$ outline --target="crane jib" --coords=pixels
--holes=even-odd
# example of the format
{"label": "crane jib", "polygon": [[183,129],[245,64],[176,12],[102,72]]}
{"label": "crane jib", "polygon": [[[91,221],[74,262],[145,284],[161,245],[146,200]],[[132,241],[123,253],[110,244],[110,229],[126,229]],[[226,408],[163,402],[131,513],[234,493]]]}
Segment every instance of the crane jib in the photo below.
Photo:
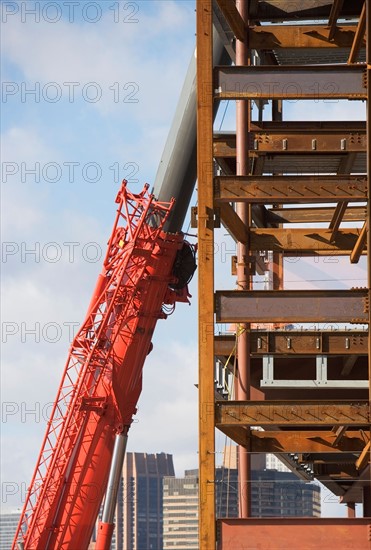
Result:
{"label": "crane jib", "polygon": [[[71,346],[68,358],[13,544],[15,550],[21,545],[25,550],[34,548],[71,550],[87,548],[106,488],[117,434],[127,436],[142,388],[142,374],[144,362],[151,348],[151,340],[158,319],[165,318],[177,301],[188,302],[187,284],[196,268],[194,247],[185,242],[182,233],[171,234],[164,232],[163,227],[175,202],[158,202],[148,191],[148,184],[139,195],[130,193],[124,180],[116,199],[119,206],[104,261],[85,319]],[[111,529],[110,524],[105,522],[102,537],[108,539]]]}

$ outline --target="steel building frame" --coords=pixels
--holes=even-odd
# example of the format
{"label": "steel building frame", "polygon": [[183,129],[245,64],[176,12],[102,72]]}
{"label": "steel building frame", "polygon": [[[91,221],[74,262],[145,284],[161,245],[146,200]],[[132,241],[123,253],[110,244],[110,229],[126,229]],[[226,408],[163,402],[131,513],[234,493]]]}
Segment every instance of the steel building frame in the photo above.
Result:
{"label": "steel building frame", "polygon": [[[360,0],[326,0],[294,2],[289,0],[197,0],[197,137],[198,205],[193,217],[198,221],[199,251],[199,422],[200,550],[289,548],[300,532],[308,550],[323,547],[370,549],[371,504],[370,457],[371,348],[367,329],[287,330],[287,323],[349,323],[369,325],[371,281],[370,220],[371,115],[369,98],[371,83],[371,2]],[[251,518],[249,489],[250,471],[249,458],[252,452],[277,453],[290,465],[290,452],[299,458],[299,466],[347,503],[349,520],[296,518],[287,520]],[[341,290],[283,290],[283,256],[348,256],[351,264],[358,264],[362,255],[367,257],[367,287]],[[215,513],[215,427],[239,444],[240,519],[217,521]],[[283,100],[342,99],[367,102],[367,121],[305,122],[305,110],[301,121],[284,121]],[[216,269],[214,228],[221,222],[238,245],[233,265],[237,281],[237,290],[215,290],[214,275]],[[236,101],[236,133],[214,132],[212,111],[221,100]],[[237,374],[229,372],[235,379],[236,395],[232,401],[215,389],[215,360],[220,361],[228,372],[231,355],[237,359]],[[268,253],[272,256],[273,289],[259,292],[252,287],[252,275],[259,266],[259,255]],[[213,23],[218,30],[235,65],[213,67]],[[235,323],[235,334],[216,335],[216,322]],[[263,121],[262,108],[268,101],[272,108],[272,120]],[[363,502],[363,518],[354,518],[356,502]],[[259,120],[251,120],[251,102],[258,106]],[[275,376],[273,366],[285,376]],[[264,432],[251,429],[259,425]]]}

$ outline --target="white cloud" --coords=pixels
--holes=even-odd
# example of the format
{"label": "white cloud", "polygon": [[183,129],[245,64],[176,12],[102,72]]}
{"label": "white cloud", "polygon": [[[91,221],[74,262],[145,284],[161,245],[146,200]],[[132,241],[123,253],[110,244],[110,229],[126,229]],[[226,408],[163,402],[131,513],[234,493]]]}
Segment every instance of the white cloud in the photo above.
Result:
{"label": "white cloud", "polygon": [[[97,24],[88,24],[83,21],[72,23],[62,20],[54,25],[42,20],[38,23],[31,21],[27,24],[22,23],[20,17],[10,18],[4,29],[3,55],[21,71],[28,84],[41,82],[41,100],[44,92],[52,96],[54,90],[45,88],[47,84],[55,82],[63,92],[63,98],[95,97],[94,86],[83,89],[87,83],[96,83],[96,89],[102,93],[101,99],[94,104],[102,114],[117,113],[115,101],[120,100],[121,111],[148,125],[155,123],[159,124],[169,109],[174,110],[182,81],[192,49],[193,36],[177,41],[178,34],[184,37],[184,29],[194,24],[193,16],[188,7],[181,2],[158,2],[153,13],[148,13],[146,3],[139,2],[138,24],[113,24],[112,12],[106,12]],[[167,54],[167,47],[172,48],[173,56]],[[32,56],[28,49],[32,43]],[[123,104],[123,100],[130,103]]]}
{"label": "white cloud", "polygon": [[11,237],[13,239],[17,236],[25,235],[29,228],[37,226],[45,222],[47,211],[46,200],[49,192],[45,186],[37,185],[29,185],[30,180],[34,181],[35,176],[27,175],[27,170],[38,170],[36,163],[44,163],[56,158],[56,153],[52,146],[46,143],[33,128],[12,126],[1,136],[2,178],[2,215],[1,226],[3,234],[3,239]]}

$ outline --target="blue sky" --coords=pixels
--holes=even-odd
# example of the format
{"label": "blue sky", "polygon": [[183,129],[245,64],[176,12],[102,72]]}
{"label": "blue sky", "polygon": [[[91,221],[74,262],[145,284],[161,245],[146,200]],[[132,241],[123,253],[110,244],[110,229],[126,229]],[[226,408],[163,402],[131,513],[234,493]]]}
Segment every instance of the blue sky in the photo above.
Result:
{"label": "blue sky", "polygon": [[[4,297],[2,305],[2,398],[3,402],[2,447],[13,451],[2,453],[2,479],[9,483],[29,483],[45,427],[48,405],[54,398],[65,361],[73,327],[83,319],[101,263],[114,218],[117,189],[122,178],[131,179],[130,189],[138,192],[146,181],[152,185],[194,45],[194,2],[80,2],[71,18],[65,2],[57,2],[63,15],[57,23],[50,22],[60,14],[56,8],[43,11],[43,3],[27,2],[3,2],[2,7],[2,205],[2,288]],[[178,471],[197,464],[197,392],[194,386],[197,379],[196,308],[182,305],[169,321],[159,323],[154,350],[146,365],[145,386],[139,409],[138,418],[131,431],[129,450],[156,452],[175,452]],[[12,498],[2,498],[2,504],[18,505],[19,492]],[[36,15],[27,11],[36,5]],[[172,421],[165,429],[166,418]]]}
{"label": "blue sky", "polygon": [[[153,184],[163,148],[195,42],[195,1],[152,0],[131,2],[2,2],[2,114],[1,141],[2,171],[2,364],[2,479],[7,484],[2,494],[2,507],[17,506],[30,479],[45,428],[49,404],[53,401],[67,355],[71,332],[84,317],[114,218],[114,201],[120,180],[128,177],[132,191],[140,190],[145,182]],[[130,431],[129,451],[173,452],[177,474],[197,465],[197,325],[196,280],[191,283],[193,306],[179,305],[173,317],[158,324],[152,352],[145,367],[144,385],[137,418]],[[353,106],[349,114],[342,103],[326,105],[321,102],[307,110],[307,119],[364,117],[363,106]],[[217,286],[226,280],[233,248],[221,229],[216,236],[221,249]],[[287,280],[303,281],[303,268],[309,273],[308,263],[287,264]],[[329,265],[313,263],[310,268],[314,279],[329,275]],[[299,118],[299,104],[290,104],[287,110],[288,117]],[[229,107],[223,128],[234,127],[233,109]],[[365,274],[360,267],[352,271],[359,282]],[[340,280],[348,268],[345,259],[337,276]],[[218,435],[218,444],[221,449],[225,441]],[[234,281],[229,277],[228,284],[232,289]]]}

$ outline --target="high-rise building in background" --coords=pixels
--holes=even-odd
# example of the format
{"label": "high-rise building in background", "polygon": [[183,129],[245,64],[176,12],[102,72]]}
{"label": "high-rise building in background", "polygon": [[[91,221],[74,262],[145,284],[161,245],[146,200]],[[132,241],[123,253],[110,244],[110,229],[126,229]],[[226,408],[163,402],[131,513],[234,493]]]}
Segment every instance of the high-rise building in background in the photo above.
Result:
{"label": "high-rise building in background", "polygon": [[0,514],[0,550],[8,550],[11,548],[16,530],[20,517],[20,512],[15,512],[13,513],[8,513]]}
{"label": "high-rise building in background", "polygon": [[157,454],[137,453],[127,453],[124,462],[122,479],[120,485],[116,510],[116,521],[114,550],[162,550],[163,546],[163,478],[175,475],[172,455],[161,453]]}
{"label": "high-rise building in background", "polygon": [[[315,483],[306,483],[300,480],[291,471],[282,471],[260,468],[252,470],[251,489],[252,517],[288,517],[297,516],[320,517],[320,489]],[[198,470],[186,470],[184,478],[164,478],[163,517],[164,532],[163,545],[164,550],[195,550],[199,549],[198,538]],[[238,471],[236,467],[231,468],[224,465],[215,469],[216,497],[216,517],[238,517]],[[264,454],[255,459],[255,466],[265,461]],[[230,464],[237,464],[232,456]]]}
{"label": "high-rise building in background", "polygon": [[321,517],[321,512],[320,487],[314,483],[299,480],[296,475],[291,472],[283,472],[269,469],[262,471],[252,471],[252,492],[251,496],[252,506],[252,517]]}
{"label": "high-rise building in background", "polygon": [[198,470],[185,471],[185,476],[181,478],[168,477],[164,478],[163,487],[163,550],[187,548],[187,550],[198,550]]}
{"label": "high-rise building in background", "polygon": [[[163,477],[175,475],[172,455],[163,453],[153,454],[128,452],[125,457],[118,493],[116,509],[114,521],[115,527],[112,539],[111,550],[162,550],[163,546]],[[94,550],[96,537],[96,528],[89,549]]]}
{"label": "high-rise building in background", "polygon": [[[253,517],[290,517],[294,516],[317,517],[321,516],[320,487],[314,483],[303,482],[275,455],[259,453],[251,456],[252,477],[251,482],[251,513]],[[238,512],[238,484],[237,461],[237,446],[225,446],[223,454],[223,467],[218,469],[216,480],[217,484],[217,517],[234,517]]]}
{"label": "high-rise building in background", "polygon": [[290,469],[277,457],[273,454],[268,454],[264,455],[266,458],[266,469],[275,470],[282,472],[290,472]]}
{"label": "high-rise building in background", "polygon": [[[175,478],[172,454],[126,453],[116,507],[115,526],[111,550],[198,550],[198,469],[186,470],[183,478]],[[315,483],[306,483],[300,480],[273,455],[256,454],[252,456],[252,477],[251,481],[252,517],[284,517],[301,516],[316,517],[320,516],[320,489]],[[238,517],[238,478],[236,446],[225,447],[223,455],[223,464],[215,470],[216,498],[216,514],[218,518]],[[94,549],[94,544],[89,548]]]}

